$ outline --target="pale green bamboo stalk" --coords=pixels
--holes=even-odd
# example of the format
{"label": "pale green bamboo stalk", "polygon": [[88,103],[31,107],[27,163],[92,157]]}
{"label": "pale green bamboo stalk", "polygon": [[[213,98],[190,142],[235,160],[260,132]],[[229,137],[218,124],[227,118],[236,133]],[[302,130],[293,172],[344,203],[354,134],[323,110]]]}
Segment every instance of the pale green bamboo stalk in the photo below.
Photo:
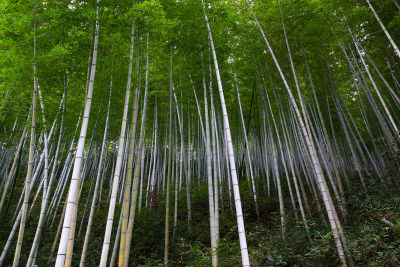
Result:
{"label": "pale green bamboo stalk", "polygon": [[27,213],[28,209],[28,204],[30,193],[31,178],[33,166],[33,158],[35,137],[36,121],[36,103],[38,86],[37,81],[37,68],[36,64],[37,52],[37,37],[36,30],[37,32],[36,15],[36,5],[33,9],[34,21],[34,66],[33,64],[34,85],[32,105],[31,128],[31,132],[28,161],[28,168],[25,183],[25,191],[24,200],[22,208],[22,212],[18,237],[13,263],[13,267],[19,266],[19,261],[22,244],[26,222]]}

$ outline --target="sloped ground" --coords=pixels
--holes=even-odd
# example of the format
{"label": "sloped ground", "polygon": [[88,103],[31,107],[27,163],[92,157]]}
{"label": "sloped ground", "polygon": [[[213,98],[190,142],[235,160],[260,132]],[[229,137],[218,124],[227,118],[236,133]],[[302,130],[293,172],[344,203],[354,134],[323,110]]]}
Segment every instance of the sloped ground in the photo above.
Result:
{"label": "sloped ground", "polygon": [[[338,266],[337,255],[329,225],[322,224],[313,202],[309,203],[313,211],[307,215],[314,244],[311,244],[301,222],[295,222],[289,195],[284,195],[287,220],[287,232],[285,241],[281,236],[278,199],[260,195],[259,200],[260,220],[257,219],[253,201],[246,180],[240,184],[249,252],[252,266]],[[395,188],[384,189],[380,186],[370,187],[371,196],[367,199],[363,193],[356,189],[347,191],[347,206],[349,215],[344,225],[345,233],[355,266],[398,266],[400,262],[400,190]],[[178,209],[178,225],[173,235],[173,192],[171,203],[170,236],[171,240],[170,255],[170,266],[208,266],[212,260],[209,245],[209,223],[207,186],[192,187],[192,224],[190,233],[187,226],[186,192],[182,191],[179,196]],[[130,261],[132,266],[163,266],[165,202],[160,198],[158,205],[152,209],[142,208],[135,222]],[[229,197],[223,194],[220,215],[220,240],[218,252],[219,266],[240,266],[241,262],[234,209],[231,211]],[[96,212],[87,259],[87,266],[97,266],[100,257],[108,206],[105,197]],[[60,219],[59,214],[52,225],[51,220],[46,224],[36,264],[40,266],[51,266],[49,259],[51,249]],[[39,214],[40,205],[36,206],[29,215],[20,263],[26,262]],[[73,262],[74,267],[78,265],[84,238],[87,216],[81,232],[78,236],[81,217],[78,220]],[[0,228],[0,244],[2,250],[12,226],[12,212],[8,213]],[[14,243],[7,258],[5,267],[11,264],[15,245]],[[80,217],[82,215],[85,201],[80,200]],[[83,193],[87,195],[90,185],[87,181]],[[116,232],[118,220],[115,220],[112,241]],[[9,207],[11,211],[16,203],[11,202]],[[119,211],[114,218],[119,218]],[[108,195],[104,190],[103,195]]]}

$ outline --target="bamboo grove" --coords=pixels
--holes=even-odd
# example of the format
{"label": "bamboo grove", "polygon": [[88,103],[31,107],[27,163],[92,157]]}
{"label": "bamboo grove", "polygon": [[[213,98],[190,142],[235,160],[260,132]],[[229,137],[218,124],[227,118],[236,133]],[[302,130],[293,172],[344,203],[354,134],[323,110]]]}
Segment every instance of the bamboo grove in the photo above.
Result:
{"label": "bamboo grove", "polygon": [[[338,265],[355,266],[346,235],[348,209],[346,192],[352,187],[360,191],[365,199],[373,195],[375,186],[398,188],[400,132],[400,37],[400,6],[398,0],[298,0],[227,0],[141,0],[127,1],[101,0],[91,1],[30,1],[2,1],[0,24],[0,107],[0,221],[2,232],[0,266],[22,265],[89,266],[89,261],[101,266],[129,266],[137,255],[132,254],[136,225],[144,209],[147,213],[162,204],[165,211],[163,236],[158,237],[164,247],[163,264],[170,264],[170,248],[176,240],[178,223],[185,224],[189,233],[195,220],[192,194],[202,185],[208,188],[208,224],[203,227],[208,232],[212,266],[219,266],[220,217],[229,212],[235,214],[242,266],[252,265],[251,248],[247,243],[245,214],[250,208],[260,221],[264,212],[259,203],[264,198],[278,197],[279,212],[275,215],[280,222],[280,236],[285,240],[288,229],[295,226],[286,218],[291,215],[307,234],[309,244],[313,243],[311,217],[330,228]],[[93,227],[101,225],[101,244],[96,245],[97,254],[93,254]],[[251,202],[241,202],[243,187],[251,194]],[[178,205],[178,198],[185,202],[185,208]],[[53,240],[51,244],[43,244],[44,239]]]}

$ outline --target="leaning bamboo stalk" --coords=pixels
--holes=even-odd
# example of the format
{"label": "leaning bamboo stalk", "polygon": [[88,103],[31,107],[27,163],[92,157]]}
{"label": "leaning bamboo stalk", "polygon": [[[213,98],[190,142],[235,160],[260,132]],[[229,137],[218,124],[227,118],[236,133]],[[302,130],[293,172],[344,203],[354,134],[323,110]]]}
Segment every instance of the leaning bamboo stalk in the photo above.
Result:
{"label": "leaning bamboo stalk", "polygon": [[256,213],[258,218],[260,217],[258,207],[257,199],[257,195],[255,186],[254,177],[253,167],[251,161],[250,150],[249,145],[246,128],[244,120],[243,115],[240,96],[239,91],[237,77],[236,72],[234,75],[235,88],[238,102],[240,119],[243,131],[245,144],[246,154],[246,159],[247,159],[250,171],[251,184],[252,188],[254,201],[256,209]]}
{"label": "leaning bamboo stalk", "polygon": [[37,68],[36,64],[37,52],[37,36],[36,32],[37,28],[36,19],[36,5],[33,9],[34,17],[34,63],[33,67],[34,77],[34,84],[32,105],[31,128],[31,133],[29,150],[28,167],[25,184],[25,191],[24,200],[22,208],[22,212],[18,237],[15,253],[14,255],[13,266],[18,266],[24,233],[28,208],[28,204],[30,193],[31,178],[33,166],[33,158],[35,137],[36,121],[36,103],[38,86],[37,81]]}
{"label": "leaning bamboo stalk", "polygon": [[256,24],[258,27],[269,50],[287,91],[288,92],[290,101],[293,107],[298,121],[300,125],[300,129],[306,142],[314,169],[319,188],[322,195],[334,237],[338,253],[342,266],[347,266],[345,255],[343,250],[343,246],[341,238],[339,236],[340,227],[334,215],[334,207],[330,200],[330,194],[328,188],[327,188],[325,179],[321,170],[320,165],[317,158],[315,149],[312,144],[309,134],[305,126],[304,122],[288,84],[284,75],[269,43],[251,7],[250,3],[246,0],[255,20]]}
{"label": "leaning bamboo stalk", "polygon": [[[87,131],[89,120],[90,111],[92,100],[94,83],[96,68],[97,57],[98,47],[99,25],[98,15],[99,11],[99,7],[97,5],[96,12],[97,17],[96,22],[93,54],[93,56],[90,74],[90,79],[88,85],[83,118],[82,123],[79,141],[78,142],[74,164],[73,172],[71,180],[69,192],[68,191],[67,205],[64,218],[63,229],[61,235],[59,247],[56,261],[55,266],[60,267],[64,266],[68,244],[68,241],[70,233],[73,214],[73,210],[75,206],[75,196],[77,193],[79,182],[80,173],[82,162]],[[97,0],[98,5],[99,0]]]}
{"label": "leaning bamboo stalk", "polygon": [[110,197],[109,208],[105,233],[102,250],[100,262],[100,266],[106,266],[107,262],[113,223],[117,196],[118,187],[120,182],[120,178],[123,159],[125,137],[127,120],[129,102],[130,88],[130,78],[131,74],[132,66],[134,39],[134,25],[132,28],[130,58],[130,62],[128,74],[128,83],[126,88],[125,99],[122,121],[120,135],[119,140],[117,160],[114,173],[111,193]]}
{"label": "leaning bamboo stalk", "polygon": [[5,200],[11,181],[12,178],[17,165],[18,160],[26,135],[27,131],[27,127],[25,126],[23,131],[14,156],[13,163],[10,170],[9,169],[9,173],[6,179],[5,185],[3,188],[3,192],[0,203],[0,215],[1,217],[1,213]]}
{"label": "leaning bamboo stalk", "polygon": [[97,197],[100,183],[101,175],[103,168],[104,157],[106,156],[106,148],[107,150],[106,144],[108,128],[109,120],[110,107],[111,103],[112,87],[112,75],[111,77],[110,86],[110,90],[108,106],[106,119],[104,132],[101,150],[99,163],[98,170],[96,178],[96,183],[90,210],[89,218],[86,230],[84,242],[81,255],[80,262],[80,266],[83,267],[85,263],[86,259],[87,250],[88,248],[90,235],[94,217],[94,213],[97,201]]}
{"label": "leaning bamboo stalk", "polygon": [[204,95],[205,117],[206,142],[206,172],[207,178],[208,190],[210,221],[211,248],[212,252],[212,265],[217,267],[218,263],[217,252],[216,253],[217,246],[216,231],[215,227],[216,221],[215,223],[214,193],[213,184],[212,167],[211,144],[210,129],[208,105],[207,96],[207,92],[205,80],[204,67],[202,63],[203,69],[203,79]]}
{"label": "leaning bamboo stalk", "polygon": [[173,109],[172,107],[173,103],[173,91],[172,68],[172,49],[170,55],[170,87],[169,110],[169,117],[168,150],[168,167],[166,183],[166,204],[165,225],[165,229],[164,252],[164,264],[168,264],[168,256],[169,236],[169,211],[170,193],[170,189],[172,166],[172,157],[173,159],[172,150],[172,131]]}
{"label": "leaning bamboo stalk", "polygon": [[[61,120],[60,130],[55,154],[54,159],[53,167],[51,172],[50,177],[48,188],[46,192],[45,198],[44,198],[38,224],[33,243],[29,256],[27,264],[28,267],[32,266],[35,262],[37,253],[42,232],[44,223],[46,218],[46,215],[50,198],[52,186],[55,179],[56,171],[58,164],[60,149],[62,140],[64,123],[64,111]],[[64,90],[63,100],[62,101],[65,108],[65,96],[66,94]]]}
{"label": "leaning bamboo stalk", "polygon": [[136,204],[137,200],[138,193],[139,179],[141,168],[140,168],[142,161],[142,155],[140,152],[145,144],[145,138],[146,120],[149,84],[149,60],[150,62],[149,55],[149,33],[147,33],[147,45],[146,68],[145,89],[143,102],[142,115],[142,120],[140,133],[138,146],[136,163],[132,190],[131,207],[130,211],[127,232],[124,259],[123,266],[128,267],[129,259],[129,255],[131,243],[132,232],[135,215]]}
{"label": "leaning bamboo stalk", "polygon": [[391,36],[383,24],[375,10],[371,4],[369,0],[366,0],[366,3],[367,1],[369,7],[373,13],[378,22],[385,34],[388,39],[393,47],[393,48],[400,59],[400,51],[399,49],[393,40]]}
{"label": "leaning bamboo stalk", "polygon": [[221,103],[223,118],[225,133],[226,140],[228,149],[230,168],[233,189],[234,193],[235,201],[236,214],[237,220],[240,245],[242,261],[242,266],[250,266],[245,232],[240,194],[235,164],[235,160],[232,142],[231,132],[229,124],[228,116],[222,84],[219,71],[218,63],[213,40],[210,27],[205,9],[204,1],[202,1],[204,14],[211,48],[219,91]]}
{"label": "leaning bamboo stalk", "polygon": [[[119,257],[118,264],[120,267],[123,263],[125,255],[125,251],[126,233],[128,221],[128,216],[129,208],[128,210],[130,196],[132,180],[132,165],[131,161],[133,160],[132,156],[135,142],[135,139],[129,138],[128,156],[127,163],[127,170],[123,194],[123,201],[122,210],[121,233],[119,251]],[[128,72],[127,87],[130,91],[132,73],[133,61],[133,57],[135,29],[135,25],[132,20],[131,41]],[[132,120],[136,120],[137,116],[134,114],[132,117],[131,137],[135,135],[136,127],[136,121],[134,124]],[[137,100],[136,91],[135,94],[134,101],[137,101]],[[135,112],[138,107],[135,106],[133,108]],[[134,102],[133,105],[138,105]]]}

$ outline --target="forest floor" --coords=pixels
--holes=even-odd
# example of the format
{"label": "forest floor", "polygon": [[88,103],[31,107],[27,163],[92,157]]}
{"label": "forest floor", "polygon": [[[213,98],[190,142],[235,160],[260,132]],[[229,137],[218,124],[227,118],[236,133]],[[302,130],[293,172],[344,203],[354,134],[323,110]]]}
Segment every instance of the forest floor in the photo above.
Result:
{"label": "forest floor", "polygon": [[[279,205],[277,197],[268,197],[263,194],[258,195],[260,218],[256,215],[254,203],[246,181],[242,181],[240,186],[250,260],[253,266],[339,266],[338,258],[329,225],[321,222],[321,217],[314,202],[308,203],[312,211],[306,214],[310,228],[310,235],[306,233],[303,223],[296,222],[289,195],[285,196],[285,209],[287,222],[285,239],[282,238],[280,226]],[[366,197],[358,188],[350,188],[346,193],[348,216],[346,222],[341,218],[350,251],[355,266],[400,266],[400,190],[394,188],[386,189],[377,185],[369,185],[370,196]],[[196,187],[194,183],[191,189],[192,213],[192,222],[190,232],[187,223],[186,192],[181,190],[178,203],[178,223],[173,231],[174,193],[171,193],[170,220],[171,229],[170,266],[209,266],[211,261],[209,229],[209,215],[207,186]],[[165,203],[161,198],[152,209],[142,208],[135,221],[130,260],[131,266],[163,266],[164,244]],[[227,195],[223,195],[220,212],[220,236],[218,252],[219,266],[241,266],[241,261],[235,214]],[[108,208],[105,189],[100,205],[95,215],[87,258],[87,266],[97,266],[100,256]],[[62,205],[53,224],[50,219],[46,224],[37,259],[36,266],[49,266],[54,265],[48,261],[59,221]],[[86,181],[83,192],[85,197],[81,200],[73,258],[73,267],[78,265],[86,228],[88,211],[81,232],[79,233],[83,211],[91,181]],[[20,263],[26,262],[34,235],[39,213],[40,205],[35,205],[28,218]],[[12,226],[12,218],[16,203],[12,202],[4,221],[0,222],[0,248],[3,249]],[[15,244],[13,244],[6,260],[6,265],[11,264]],[[119,220],[115,219],[112,239],[113,241]],[[119,218],[119,205],[117,211],[114,218]],[[17,185],[15,191],[19,193],[21,185]],[[308,241],[311,235],[313,242]]]}

